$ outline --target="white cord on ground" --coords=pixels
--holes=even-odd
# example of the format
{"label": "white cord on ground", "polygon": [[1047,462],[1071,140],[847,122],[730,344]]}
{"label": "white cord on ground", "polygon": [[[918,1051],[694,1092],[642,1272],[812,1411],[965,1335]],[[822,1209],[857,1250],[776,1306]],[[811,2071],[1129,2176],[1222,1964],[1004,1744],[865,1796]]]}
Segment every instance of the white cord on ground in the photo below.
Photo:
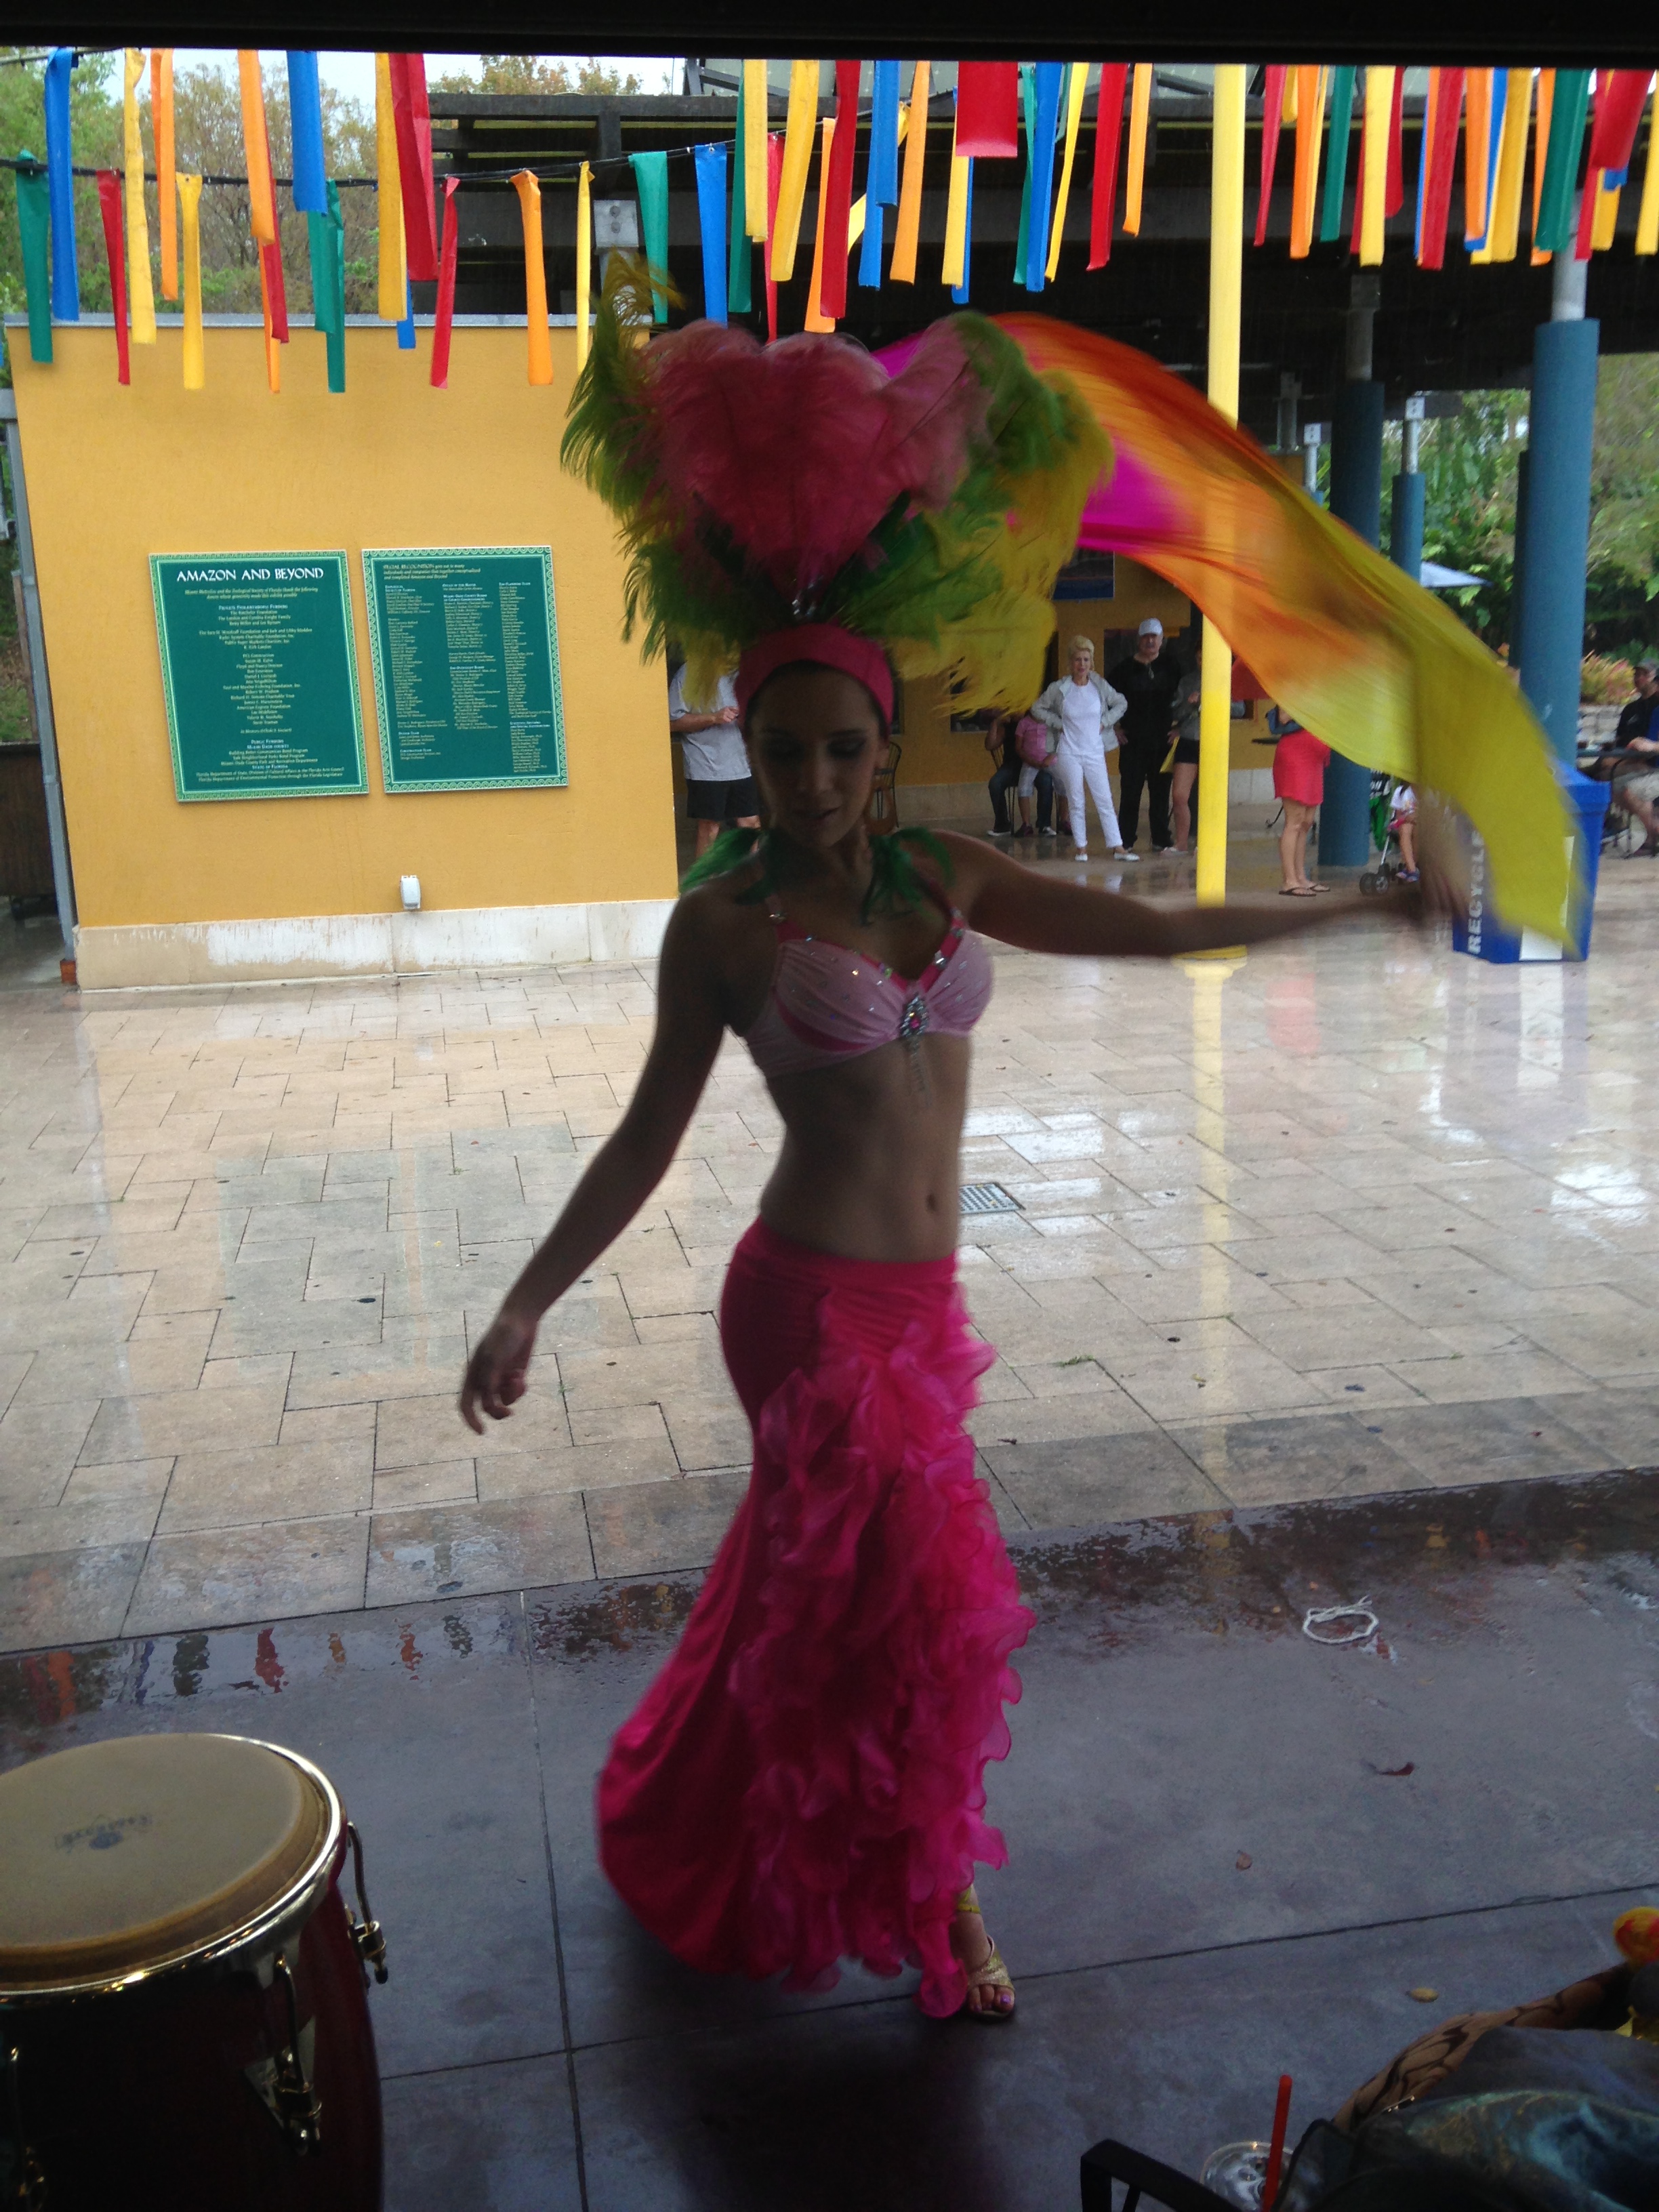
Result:
{"label": "white cord on ground", "polygon": [[[1309,1610],[1303,1623],[1303,1633],[1315,1643],[1328,1646],[1342,1646],[1364,1643],[1378,1633],[1379,1621],[1368,1595],[1356,1603]],[[1365,1626],[1340,1635],[1316,1634],[1316,1624],[1322,1626],[1348,1619],[1362,1620]]]}

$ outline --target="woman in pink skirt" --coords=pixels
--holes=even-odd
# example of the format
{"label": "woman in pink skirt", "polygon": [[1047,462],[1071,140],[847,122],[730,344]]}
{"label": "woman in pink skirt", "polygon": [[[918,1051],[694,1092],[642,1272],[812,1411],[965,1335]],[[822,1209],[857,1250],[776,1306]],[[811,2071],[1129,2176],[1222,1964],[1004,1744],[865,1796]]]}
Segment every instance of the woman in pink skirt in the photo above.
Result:
{"label": "woman in pink skirt", "polygon": [[[986,1812],[984,1767],[1010,1747],[1004,1708],[1020,1693],[1010,1662],[1030,1626],[963,1423],[992,1352],[970,1329],[956,1280],[959,1152],[973,1033],[992,988],[984,938],[1048,953],[1170,955],[1283,935],[1314,918],[1256,907],[1163,910],[1024,870],[975,839],[868,834],[868,805],[894,716],[894,674],[875,624],[971,671],[976,697],[1005,708],[1029,699],[1051,615],[1046,599],[1105,453],[1077,401],[1034,374],[994,328],[969,315],[935,326],[896,377],[839,339],[803,337],[763,349],[744,331],[700,324],[640,345],[651,304],[616,255],[590,361],[574,398],[565,454],[622,513],[653,631],[730,659],[766,829],[729,831],[688,877],[660,954],[657,1030],[631,1102],[471,1356],[459,1402],[475,1431],[524,1396],[539,1319],[636,1215],[675,1157],[729,1030],[744,1041],[785,1128],[777,1164],[729,1269],[720,1312],[722,1348],[754,1434],[753,1478],[674,1652],[613,1745],[597,1792],[604,1868],[642,1924],[694,1967],[824,1988],[848,1956],[887,1975],[917,1966],[924,2012],[1008,2020],[1014,1988],[981,1919],[974,1871],[1006,1856]],[[1046,507],[1053,528],[1036,554],[1011,519]],[[971,626],[985,600],[996,609],[982,647]]]}
{"label": "woman in pink skirt", "polygon": [[1331,757],[1330,748],[1276,708],[1269,711],[1269,727],[1279,735],[1273,759],[1273,787],[1283,805],[1284,821],[1279,842],[1283,880],[1280,896],[1310,898],[1329,890],[1330,886],[1310,879],[1305,870],[1305,852],[1310,830],[1322,800],[1324,769]]}

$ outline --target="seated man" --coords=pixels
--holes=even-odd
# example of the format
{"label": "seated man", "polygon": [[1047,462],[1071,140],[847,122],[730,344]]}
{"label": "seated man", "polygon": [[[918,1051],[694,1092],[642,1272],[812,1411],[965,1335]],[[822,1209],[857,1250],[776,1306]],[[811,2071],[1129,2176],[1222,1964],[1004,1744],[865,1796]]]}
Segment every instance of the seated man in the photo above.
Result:
{"label": "seated man", "polygon": [[1643,661],[1635,671],[1636,694],[1621,713],[1613,743],[1627,755],[1614,769],[1613,797],[1616,804],[1632,815],[1644,829],[1645,842],[1638,850],[1638,856],[1659,855],[1659,812],[1655,810],[1659,797],[1659,663]]}

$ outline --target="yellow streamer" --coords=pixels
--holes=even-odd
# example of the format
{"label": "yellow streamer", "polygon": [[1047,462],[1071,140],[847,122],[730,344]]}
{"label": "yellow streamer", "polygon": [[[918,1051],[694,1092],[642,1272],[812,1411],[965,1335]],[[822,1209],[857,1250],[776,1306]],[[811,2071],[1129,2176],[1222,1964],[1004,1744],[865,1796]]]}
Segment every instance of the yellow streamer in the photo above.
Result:
{"label": "yellow streamer", "polygon": [[1620,187],[1606,184],[1604,171],[1596,173],[1598,190],[1593,221],[1592,252],[1602,252],[1610,249],[1614,242],[1616,222],[1620,197]]}
{"label": "yellow streamer", "polygon": [[1136,64],[1133,71],[1130,123],[1122,229],[1127,235],[1138,235],[1141,224],[1144,179],[1153,70],[1152,65]]}
{"label": "yellow streamer", "polygon": [[588,162],[582,162],[578,182],[575,306],[576,318],[576,358],[579,373],[587,361],[591,343],[590,313],[592,230],[591,207],[592,170]]}
{"label": "yellow streamer", "polygon": [[821,334],[834,331],[835,319],[825,315],[822,307],[822,283],[823,266],[823,235],[831,149],[835,127],[833,117],[825,117],[822,122],[819,176],[814,256],[807,310],[803,326],[808,331]]}
{"label": "yellow streamer", "polygon": [[1501,131],[1496,176],[1493,184],[1488,258],[1497,262],[1513,262],[1517,250],[1521,206],[1532,100],[1532,71],[1528,69],[1509,69],[1508,82],[1504,118]]}
{"label": "yellow streamer", "polygon": [[1652,255],[1659,251],[1659,106],[1650,118],[1650,136],[1634,251],[1638,255]]}
{"label": "yellow streamer", "polygon": [[956,154],[953,143],[949,183],[941,281],[946,287],[959,288],[964,279],[967,243],[968,185],[969,175],[969,157]]}
{"label": "yellow streamer", "polygon": [[815,137],[821,67],[817,60],[797,60],[792,64],[785,142],[772,242],[772,276],[777,283],[793,279],[800,223]]}
{"label": "yellow streamer", "polygon": [[276,242],[275,204],[259,54],[257,51],[238,50],[238,62],[243,131],[249,185],[251,232],[260,243]]}
{"label": "yellow streamer", "polygon": [[744,149],[746,233],[750,240],[763,241],[766,239],[769,191],[767,150],[769,113],[768,63],[745,59],[742,64],[745,127]]}
{"label": "yellow streamer", "polygon": [[182,218],[183,271],[183,388],[193,391],[205,388],[202,301],[199,205],[203,180],[199,174],[184,174],[177,177],[177,193]]}
{"label": "yellow streamer", "polygon": [[264,331],[264,339],[269,390],[273,395],[280,393],[282,345],[271,332],[271,304],[266,274],[265,258],[262,254],[259,258],[259,276]]}
{"label": "yellow streamer", "polygon": [[915,65],[908,112],[905,155],[894,243],[889,273],[890,281],[908,283],[915,282],[923,176],[927,138],[927,112],[931,73],[929,61],[919,61]]}
{"label": "yellow streamer", "polygon": [[1074,164],[1077,140],[1086,87],[1088,70],[1086,63],[1074,62],[1070,66],[1066,137],[1060,179],[1053,220],[1046,276],[1051,282],[1056,276]]}
{"label": "yellow streamer", "polygon": [[1301,111],[1301,79],[1304,74],[1302,68],[1298,66],[1287,69],[1283,94],[1281,111],[1281,123],[1287,127],[1298,122]]}
{"label": "yellow streamer", "polygon": [[404,317],[407,299],[400,178],[389,54],[375,53],[376,205],[379,235],[377,310],[382,321],[399,321]]}
{"label": "yellow streamer", "polygon": [[1389,123],[1395,71],[1392,65],[1366,69],[1362,140],[1364,194],[1359,261],[1361,266],[1380,266],[1383,257]]}
{"label": "yellow streamer", "polygon": [[177,301],[179,289],[176,181],[173,49],[154,49],[151,53],[151,108],[157,179],[161,294],[167,301]]}
{"label": "yellow streamer", "polygon": [[[1541,199],[1547,145],[1552,119],[1555,70],[1547,68],[1540,70],[1537,94],[1537,116],[1534,147],[1534,169],[1532,204],[1532,235],[1535,240]],[[1529,255],[1532,266],[1542,265],[1551,258],[1547,251],[1540,252],[1534,244]]]}
{"label": "yellow streamer", "polygon": [[553,383],[550,338],[548,319],[540,185],[533,172],[523,169],[512,179],[520,203],[526,271],[528,381],[533,386],[548,386]]}
{"label": "yellow streamer", "polygon": [[157,341],[144,190],[144,159],[136,88],[145,67],[144,50],[125,49],[124,110],[125,194],[130,325],[133,343],[152,344]]}

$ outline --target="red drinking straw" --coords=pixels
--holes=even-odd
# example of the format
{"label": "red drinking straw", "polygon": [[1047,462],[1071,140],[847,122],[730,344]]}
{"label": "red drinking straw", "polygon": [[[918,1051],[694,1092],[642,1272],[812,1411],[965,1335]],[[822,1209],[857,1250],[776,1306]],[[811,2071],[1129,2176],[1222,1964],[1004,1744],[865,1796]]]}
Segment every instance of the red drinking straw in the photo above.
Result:
{"label": "red drinking straw", "polygon": [[1293,2078],[1284,2074],[1279,2080],[1261,2199],[1263,2212],[1270,2212],[1278,2197]]}

